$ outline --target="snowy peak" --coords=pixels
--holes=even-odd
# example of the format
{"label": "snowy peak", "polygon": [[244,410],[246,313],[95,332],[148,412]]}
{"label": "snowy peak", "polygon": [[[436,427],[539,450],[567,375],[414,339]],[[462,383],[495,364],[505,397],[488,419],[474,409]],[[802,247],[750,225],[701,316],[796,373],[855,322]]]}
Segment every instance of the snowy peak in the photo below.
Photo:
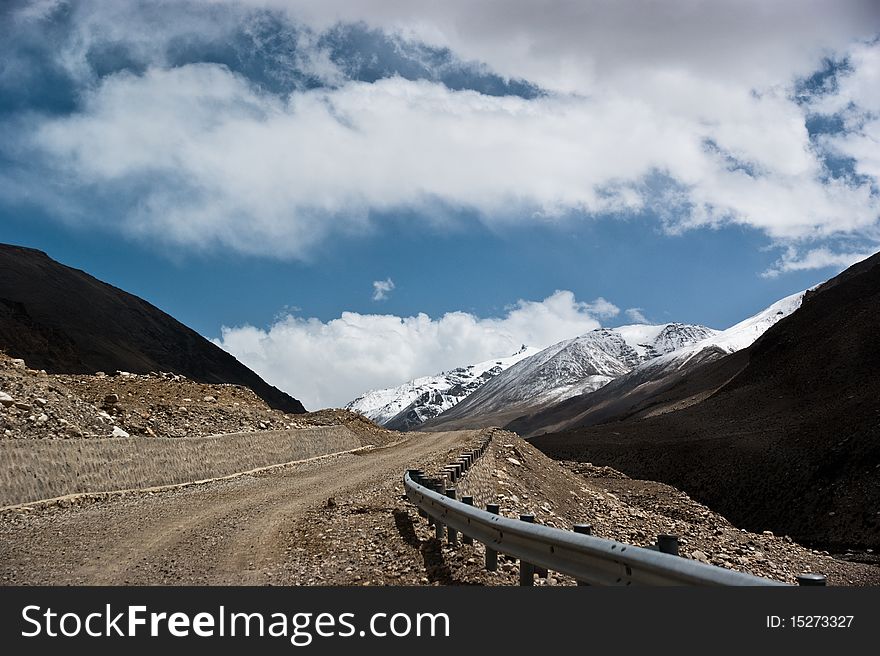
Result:
{"label": "snowy peak", "polygon": [[658,325],[630,325],[613,328],[600,328],[550,348],[545,352],[549,357],[541,358],[537,356],[523,361],[495,383],[498,387],[507,379],[516,380],[517,390],[511,390],[505,395],[509,401],[539,400],[543,402],[558,401],[573,395],[595,390],[613,379],[625,374],[641,363],[682,344],[690,344],[717,334],[714,330],[705,327],[671,323]]}
{"label": "snowy peak", "polygon": [[[646,360],[627,374],[618,378],[603,388],[567,401],[523,408],[519,415],[503,425],[526,437],[640,416],[650,416],[684,408],[699,402],[729,380],[732,369],[713,369],[710,363],[722,359],[730,353],[747,347],[778,321],[791,314],[800,306],[804,294],[796,294],[779,301],[764,310],[726,330],[719,332],[677,324],[670,324],[654,336],[651,346],[657,352],[668,350],[665,354]],[[722,372],[719,376],[696,374],[692,377],[688,373],[701,366],[708,366],[707,371]],[[693,341],[705,333],[709,336]]]}
{"label": "snowy peak", "polygon": [[346,409],[356,411],[379,424],[395,428],[409,428],[437,415],[450,408],[494,377],[521,360],[537,353],[539,349],[523,345],[514,355],[503,358],[498,358],[460,367],[432,376],[417,378],[396,387],[370,391],[345,405]]}
{"label": "snowy peak", "polygon": [[772,326],[798,309],[802,304],[806,291],[802,291],[779,300],[764,310],[720,333],[709,341],[727,351],[732,352],[747,348]]}
{"label": "snowy peak", "polygon": [[673,363],[680,367],[685,364],[695,355],[707,349],[715,349],[725,353],[732,353],[747,348],[777,322],[791,314],[801,306],[806,291],[793,294],[778,301],[767,308],[723,331],[717,332],[700,340],[670,351],[666,354],[642,365],[644,367],[655,367],[666,366]]}
{"label": "snowy peak", "polygon": [[669,353],[706,339],[710,339],[719,333],[718,331],[699,325],[693,325],[677,323],[670,323],[665,326],[653,341],[651,357],[655,357]]}
{"label": "snowy peak", "polygon": [[528,358],[522,360],[495,377],[438,420],[509,413],[519,408],[532,407],[555,403],[576,395],[594,391],[612,380],[624,375],[640,364],[678,347],[714,336],[717,332],[707,327],[675,323],[656,325],[639,324],[612,328],[599,328],[572,339],[559,342]]}
{"label": "snowy peak", "polygon": [[620,332],[614,329],[600,328],[568,341],[550,360],[560,373],[570,372],[576,376],[583,375],[600,375],[613,377],[619,375],[639,362],[640,356],[638,346],[629,343]]}

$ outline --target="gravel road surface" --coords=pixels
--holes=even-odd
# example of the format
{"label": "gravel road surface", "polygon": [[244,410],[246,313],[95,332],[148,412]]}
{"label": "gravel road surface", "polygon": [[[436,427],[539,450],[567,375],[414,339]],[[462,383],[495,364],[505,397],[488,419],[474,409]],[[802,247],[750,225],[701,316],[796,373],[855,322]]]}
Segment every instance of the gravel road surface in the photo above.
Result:
{"label": "gravel road surface", "polygon": [[[355,498],[379,507],[394,502],[394,481],[400,481],[405,468],[443,461],[451,454],[467,447],[479,430],[429,434],[413,433],[403,441],[366,452],[328,457],[260,474],[152,494],[140,494],[67,508],[55,508],[0,516],[0,582],[7,584],[254,584],[307,582],[289,568],[290,556],[308,530],[307,513],[323,508],[345,507]],[[350,574],[362,578],[352,567]]]}

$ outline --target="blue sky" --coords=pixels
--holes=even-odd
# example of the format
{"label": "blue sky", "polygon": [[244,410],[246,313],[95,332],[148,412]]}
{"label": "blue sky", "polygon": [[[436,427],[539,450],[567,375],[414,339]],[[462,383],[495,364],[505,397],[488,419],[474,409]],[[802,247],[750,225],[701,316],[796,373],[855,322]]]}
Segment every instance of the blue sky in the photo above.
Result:
{"label": "blue sky", "polygon": [[[836,267],[790,273],[769,279],[758,275],[778,258],[761,235],[736,227],[665,236],[648,221],[584,221],[568,227],[514,227],[502,233],[475,227],[445,235],[391,225],[364,237],[325,245],[317,262],[287,261],[234,254],[199,254],[189,258],[115,235],[59,225],[33,215],[4,214],[0,240],[43,249],[55,258],[148,300],[207,337],[220,337],[220,327],[249,323],[265,327],[287,308],[302,316],[331,320],[345,310],[363,313],[387,313],[404,316],[422,312],[435,316],[460,309],[481,316],[498,316],[519,299],[543,299],[558,289],[571,289],[579,299],[604,297],[623,308],[639,307],[652,322],[681,321],[725,328],[784,296],[810,286],[834,274]],[[372,281],[392,278],[396,287],[385,302],[373,301]],[[603,321],[607,326],[628,323],[625,314]]]}
{"label": "blue sky", "polygon": [[[880,12],[873,3],[779,3],[757,24],[750,4],[675,2],[658,15],[641,5],[553,1],[550,7],[464,3],[326,2],[132,2],[11,2],[0,11],[8,38],[0,46],[0,241],[32,246],[150,301],[219,344],[310,407],[340,404],[358,393],[472,361],[501,356],[521,341],[542,346],[597,326],[623,324],[640,315],[653,322],[684,321],[725,328],[788,294],[812,286],[879,248]],[[374,301],[374,282],[391,279],[394,288]]]}

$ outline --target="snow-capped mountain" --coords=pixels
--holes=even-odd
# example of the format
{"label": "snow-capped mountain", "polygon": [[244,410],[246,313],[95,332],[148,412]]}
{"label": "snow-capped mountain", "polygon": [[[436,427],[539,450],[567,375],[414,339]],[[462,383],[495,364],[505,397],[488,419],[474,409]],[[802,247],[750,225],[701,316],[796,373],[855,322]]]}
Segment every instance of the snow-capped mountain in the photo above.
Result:
{"label": "snow-capped mountain", "polygon": [[767,330],[781,319],[791,314],[801,306],[806,290],[781,299],[764,310],[727,329],[700,340],[669,351],[663,355],[640,365],[641,370],[674,365],[678,368],[685,366],[692,357],[707,349],[717,349],[724,353],[732,353],[746,348],[756,341]]}
{"label": "snow-capped mountain", "polygon": [[467,425],[501,425],[523,413],[524,409],[553,404],[573,396],[590,392],[627,373],[640,364],[681,348],[712,338],[718,332],[705,326],[671,323],[658,325],[636,325],[596,329],[578,337],[560,342],[515,364],[492,379],[431,424],[437,426],[465,418]]}
{"label": "snow-capped mountain", "polygon": [[526,437],[548,432],[556,432],[580,426],[591,425],[642,413],[654,414],[681,408],[701,400],[712,393],[726,378],[706,378],[670,392],[692,369],[720,359],[731,353],[747,348],[774,324],[800,307],[805,293],[801,292],[782,299],[759,313],[725,330],[641,363],[631,371],[598,390],[556,403],[529,408],[504,426]]}
{"label": "snow-capped mountain", "polygon": [[418,378],[396,387],[370,391],[348,403],[345,408],[358,412],[375,422],[393,429],[407,429],[419,424],[449,409],[491,379],[518,362],[539,352],[538,348],[523,346],[518,352],[509,357],[493,359],[461,367],[432,376]]}
{"label": "snow-capped mountain", "polygon": [[405,430],[424,424],[427,429],[464,428],[505,424],[521,416],[597,390],[617,379],[631,379],[633,384],[653,380],[747,347],[771,326],[800,307],[804,292],[781,299],[761,312],[723,331],[717,331],[704,326],[676,323],[653,325],[636,324],[612,328],[600,328],[541,350],[525,347],[515,355],[459,368],[433,376],[419,378],[394,388],[370,391],[345,406],[390,429]]}

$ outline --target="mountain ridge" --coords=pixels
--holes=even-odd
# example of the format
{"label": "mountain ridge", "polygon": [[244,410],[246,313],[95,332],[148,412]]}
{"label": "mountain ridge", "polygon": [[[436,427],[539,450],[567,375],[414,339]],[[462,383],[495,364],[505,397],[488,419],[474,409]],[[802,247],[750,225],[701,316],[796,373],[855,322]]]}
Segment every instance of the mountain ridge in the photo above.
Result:
{"label": "mountain ridge", "polygon": [[611,328],[599,328],[570,339],[561,341],[512,366],[451,409],[424,424],[423,429],[444,430],[455,428],[478,428],[494,425],[503,425],[533,409],[562,401],[570,397],[596,390],[630,371],[640,363],[659,356],[668,350],[709,337],[717,332],[704,326],[676,323],[655,325],[635,324]]}
{"label": "mountain ridge", "polygon": [[681,347],[640,363],[630,371],[597,390],[570,397],[558,403],[544,406],[531,413],[517,417],[505,425],[507,429],[528,437],[637,416],[645,416],[675,409],[697,402],[712,393],[738,371],[735,359],[728,367],[726,377],[719,375],[699,380],[699,386],[688,382],[688,373],[695,368],[720,359],[745,348],[758,339],[775,323],[798,309],[807,292],[798,292],[777,301],[758,313],[726,329],[699,341]]}
{"label": "mountain ridge", "polygon": [[32,368],[55,373],[92,374],[98,371],[144,373],[163,371],[179,374],[198,382],[239,384],[248,387],[274,408],[293,413],[302,413],[306,411],[299,401],[265,381],[228,353],[147,301],[96,278],[84,271],[59,263],[41,250],[9,244],[0,244],[0,345],[10,356],[23,359]]}
{"label": "mountain ridge", "polygon": [[395,387],[368,391],[345,405],[345,409],[358,412],[375,422],[392,430],[408,430],[439,414],[454,405],[488,380],[516,362],[537,352],[536,348],[523,345],[517,353],[503,358],[495,358],[474,364],[459,367],[430,376],[419,377]]}

